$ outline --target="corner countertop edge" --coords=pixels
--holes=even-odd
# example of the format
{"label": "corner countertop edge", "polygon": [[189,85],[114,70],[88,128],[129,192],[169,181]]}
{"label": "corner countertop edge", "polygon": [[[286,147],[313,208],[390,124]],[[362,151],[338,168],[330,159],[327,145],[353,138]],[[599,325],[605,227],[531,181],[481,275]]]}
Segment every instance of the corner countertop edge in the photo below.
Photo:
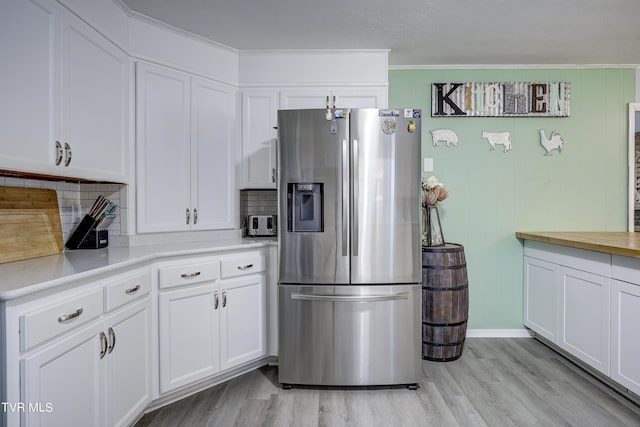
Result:
{"label": "corner countertop edge", "polygon": [[636,258],[640,258],[640,233],[626,232],[582,231],[528,232],[520,231],[515,233],[517,238],[525,240],[530,240],[559,245],[623,256]]}

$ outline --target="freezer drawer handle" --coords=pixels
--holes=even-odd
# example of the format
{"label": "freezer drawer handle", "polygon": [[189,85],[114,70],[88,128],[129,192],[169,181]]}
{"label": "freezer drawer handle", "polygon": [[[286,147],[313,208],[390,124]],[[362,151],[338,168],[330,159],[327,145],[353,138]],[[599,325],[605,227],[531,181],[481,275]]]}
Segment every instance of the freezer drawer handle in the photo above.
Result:
{"label": "freezer drawer handle", "polygon": [[295,300],[312,301],[344,302],[372,302],[381,301],[404,300],[409,299],[409,293],[399,293],[391,295],[346,295],[317,295],[296,293],[292,293],[290,298]]}
{"label": "freezer drawer handle", "polygon": [[58,317],[58,322],[61,323],[71,320],[80,316],[83,312],[83,308],[78,308],[75,312],[68,314],[62,315]]}

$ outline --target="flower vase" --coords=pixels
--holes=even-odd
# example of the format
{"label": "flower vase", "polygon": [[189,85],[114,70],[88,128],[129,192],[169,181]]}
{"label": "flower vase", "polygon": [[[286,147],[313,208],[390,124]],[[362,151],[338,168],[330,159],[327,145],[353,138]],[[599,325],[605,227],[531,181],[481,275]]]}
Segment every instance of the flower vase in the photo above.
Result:
{"label": "flower vase", "polygon": [[435,205],[429,205],[423,208],[423,234],[422,245],[425,247],[444,246],[445,244],[437,206]]}

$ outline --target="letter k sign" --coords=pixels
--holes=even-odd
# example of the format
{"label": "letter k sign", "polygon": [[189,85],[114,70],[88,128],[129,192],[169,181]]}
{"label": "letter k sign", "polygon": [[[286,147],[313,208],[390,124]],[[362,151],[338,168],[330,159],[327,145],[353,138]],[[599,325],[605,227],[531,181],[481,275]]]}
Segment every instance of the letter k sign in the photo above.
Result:
{"label": "letter k sign", "polygon": [[444,102],[453,110],[453,115],[459,116],[462,115],[467,115],[464,111],[460,109],[450,97],[459,87],[463,86],[463,83],[450,83],[451,87],[448,92],[444,95],[444,88],[447,83],[434,83],[433,85],[436,89],[436,95],[437,95],[435,107],[436,107],[436,111],[431,115],[436,116],[444,116],[451,115],[444,112]]}

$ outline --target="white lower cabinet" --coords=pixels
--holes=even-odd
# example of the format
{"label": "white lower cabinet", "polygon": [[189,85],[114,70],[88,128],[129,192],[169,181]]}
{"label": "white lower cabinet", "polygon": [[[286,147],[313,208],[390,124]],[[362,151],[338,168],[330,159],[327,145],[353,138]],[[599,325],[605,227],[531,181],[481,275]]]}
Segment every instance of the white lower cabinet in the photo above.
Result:
{"label": "white lower cabinet", "polygon": [[606,254],[526,240],[525,244],[524,259],[524,325],[549,341],[605,375],[609,375],[610,365],[609,341],[610,337],[610,308],[609,289],[611,270],[611,256]]}
{"label": "white lower cabinet", "polygon": [[560,324],[559,343],[560,347],[582,360],[605,375],[609,375],[609,313],[609,278],[579,270],[564,267],[560,269],[561,280],[560,295]]}
{"label": "white lower cabinet", "polygon": [[266,338],[266,257],[262,252],[249,252],[240,254],[187,261],[166,263],[158,267],[159,287],[159,334],[160,390],[161,394],[189,385],[245,363],[259,359],[267,355]]}
{"label": "white lower cabinet", "polygon": [[220,323],[221,329],[220,339],[221,361],[221,369],[228,369],[267,355],[266,324],[266,276],[262,274],[255,274],[235,279],[221,281],[223,304]]}
{"label": "white lower cabinet", "polygon": [[559,266],[550,262],[524,256],[524,325],[535,331],[545,338],[554,343],[558,344],[558,324],[557,320],[558,306],[558,286],[557,288],[559,270]]}
{"label": "white lower cabinet", "polygon": [[[21,400],[30,406],[29,410],[22,411],[23,418],[21,425],[46,427],[79,425],[90,426],[104,426],[105,407],[103,397],[105,373],[104,364],[101,358],[104,342],[100,338],[103,325],[99,322],[63,338],[56,343],[22,360],[21,365],[22,376],[21,380],[22,386]],[[33,405],[39,407],[33,411]]]}
{"label": "white lower cabinet", "polygon": [[151,401],[151,307],[151,280],[149,267],[133,270],[94,282],[88,281],[74,289],[39,297],[13,301],[5,311],[5,325],[12,325],[5,336],[7,347],[4,362],[17,368],[7,370],[7,384],[6,395],[9,402],[21,402],[25,407],[6,412],[6,424],[26,426],[126,426],[131,424]]}
{"label": "white lower cabinet", "polygon": [[160,341],[160,389],[161,393],[169,391],[215,374],[219,371],[219,320],[220,298],[217,283],[207,283],[202,285],[192,286],[161,293],[159,297],[159,307],[160,321],[159,325]]}
{"label": "white lower cabinet", "polygon": [[22,381],[22,401],[35,407],[24,412],[24,426],[66,426],[75,425],[98,426],[126,426],[139,415],[151,399],[149,362],[150,356],[150,302],[148,298],[120,310],[103,320],[92,322],[89,326],[64,336],[51,345],[24,358],[21,363]]}
{"label": "white lower cabinet", "polygon": [[611,280],[611,378],[635,393],[640,395],[640,341],[638,337],[638,325],[640,325],[640,285],[628,283],[617,280]]}

